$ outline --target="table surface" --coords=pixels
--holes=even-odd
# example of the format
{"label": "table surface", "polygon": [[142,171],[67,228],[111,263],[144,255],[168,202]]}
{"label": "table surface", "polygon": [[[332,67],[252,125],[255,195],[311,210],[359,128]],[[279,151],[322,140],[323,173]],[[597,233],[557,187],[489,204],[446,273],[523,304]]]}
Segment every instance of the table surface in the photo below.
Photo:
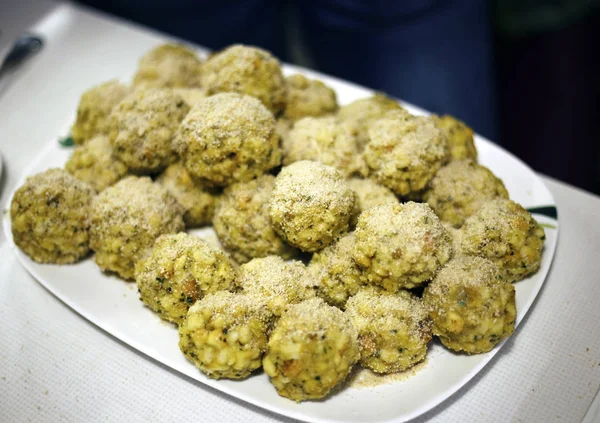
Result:
{"label": "table surface", "polygon": [[[18,263],[2,233],[0,243],[0,421],[88,421],[167,421],[188,420],[242,422],[291,421],[237,400],[189,379],[150,359],[112,337],[78,315],[44,289]],[[537,300],[516,332],[486,368],[448,400],[416,420],[445,422],[472,421],[600,421],[599,400],[594,402],[600,383],[600,198],[548,178],[544,179],[558,203],[560,226],[559,243],[551,272]],[[164,39],[160,34],[66,4],[29,0],[11,0],[0,6],[0,55],[21,31],[30,29],[43,35],[47,42],[45,49],[25,65],[11,83],[0,91],[0,150],[4,157],[0,204],[4,206],[22,171],[49,141],[59,135],[66,125],[65,116],[72,116],[82,90],[116,75],[128,74],[134,69],[139,55]]]}

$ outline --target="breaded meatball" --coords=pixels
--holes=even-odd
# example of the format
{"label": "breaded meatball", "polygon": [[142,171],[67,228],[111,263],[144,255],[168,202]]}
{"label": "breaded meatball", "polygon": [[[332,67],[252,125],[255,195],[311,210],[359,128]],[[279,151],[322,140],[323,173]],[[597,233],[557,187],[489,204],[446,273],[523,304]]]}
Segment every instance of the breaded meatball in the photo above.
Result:
{"label": "breaded meatball", "polygon": [[245,378],[261,366],[261,361],[267,345],[267,338],[273,323],[273,317],[263,302],[251,296],[223,291],[205,296],[191,307],[185,320],[179,327],[179,348],[191,362],[209,377],[217,379],[223,378],[238,379]]}
{"label": "breaded meatball", "polygon": [[336,94],[334,90],[326,85],[321,81],[309,79],[299,74],[294,74],[285,79],[287,87],[287,102],[284,112],[284,116],[291,120],[296,120],[310,116],[322,116],[336,111],[338,107]]}
{"label": "breaded meatball", "polygon": [[394,100],[381,93],[375,95],[357,100],[340,108],[337,115],[340,120],[346,122],[351,125],[354,129],[360,149],[362,150],[369,141],[369,137],[368,132],[372,124],[377,120],[381,118],[390,110],[403,110],[401,106]]}
{"label": "breaded meatball", "polygon": [[183,99],[169,90],[154,89],[134,92],[121,101],[113,110],[110,116],[110,140],[113,147],[113,155],[124,163],[132,172],[142,174],[150,174],[159,172],[175,161],[177,157],[173,143],[173,139],[178,126],[189,110]]}
{"label": "breaded meatball", "polygon": [[209,94],[214,94],[224,92],[232,92],[248,95],[259,99],[275,116],[284,109],[286,101],[286,87],[279,61],[268,52],[259,48],[241,45],[233,45],[211,56],[204,64],[202,68],[202,84]]}
{"label": "breaded meatball", "polygon": [[427,308],[422,304],[421,300],[407,291],[402,290],[397,293],[391,293],[371,287],[361,290],[347,302],[346,313],[359,334],[360,360],[361,365],[377,373],[389,373],[405,371],[425,358],[428,342],[432,339],[431,322]]}
{"label": "breaded meatball", "polygon": [[238,181],[244,182],[252,179],[279,165],[281,160],[278,137],[275,131],[275,121],[271,113],[255,98],[234,93],[224,93],[208,97],[198,102],[184,119],[179,129],[178,142],[180,153],[184,164],[190,174],[208,186],[225,186]]}
{"label": "breaded meatball", "polygon": [[354,193],[343,178],[340,172],[334,168],[317,162],[309,161],[299,161],[283,168],[276,178],[269,209],[272,224],[279,235],[290,244],[299,248],[304,251],[313,252],[321,249],[332,243],[335,239],[348,230],[349,220],[354,207]]}
{"label": "breaded meatball", "polygon": [[163,234],[176,233],[184,230],[183,209],[166,189],[155,183],[148,177],[129,176],[106,189],[93,199],[91,206],[90,247],[95,253],[95,261],[102,270],[114,272],[126,280],[134,278],[134,267],[138,260],[145,257],[158,237]]}
{"label": "breaded meatball", "polygon": [[351,226],[355,227],[358,220],[358,217],[363,211],[376,206],[386,204],[399,204],[399,200],[391,190],[371,179],[351,178],[348,183],[355,194],[355,205],[351,220]]}
{"label": "breaded meatball", "polygon": [[269,205],[274,186],[275,176],[266,174],[252,181],[233,184],[226,188],[216,208],[213,225],[221,243],[238,263],[245,263],[253,258],[277,255],[289,259],[296,255],[298,251],[286,243],[275,231],[271,225],[271,220],[269,214]]}
{"label": "breaded meatball", "polygon": [[171,91],[175,94],[181,97],[187,105],[191,108],[199,101],[203,99],[207,96],[205,89],[201,88],[175,88]]}
{"label": "breaded meatball", "polygon": [[150,254],[146,257],[138,261],[135,267],[135,278],[141,300],[164,320],[179,324],[183,322],[191,305],[206,295],[223,290],[229,290],[234,288],[235,270],[229,258],[221,251],[211,246],[198,237],[181,232],[177,234],[169,234],[161,235],[155,242]]}
{"label": "breaded meatball", "polygon": [[154,48],[148,52],[140,59],[137,71],[133,80],[134,89],[168,88],[191,87],[199,87],[201,82],[201,62],[195,52],[189,48],[181,44],[164,44]]}
{"label": "breaded meatball", "polygon": [[474,142],[474,131],[463,122],[449,115],[437,116],[433,116],[436,127],[446,136],[451,160],[456,160],[471,159],[475,161],[477,160],[477,151]]}
{"label": "breaded meatball", "polygon": [[516,282],[536,272],[540,267],[542,251],[545,238],[545,231],[522,206],[512,201],[505,199],[496,199],[485,204],[474,214],[466,220],[461,230],[461,253],[468,255],[486,257],[496,264],[505,280]]}
{"label": "breaded meatball", "polygon": [[344,310],[348,298],[356,294],[361,286],[363,286],[362,274],[362,270],[356,263],[353,258],[356,239],[354,233],[349,233],[344,236],[331,245],[318,252],[314,253],[308,267],[314,280],[317,284],[318,290],[318,295],[329,304]]}
{"label": "breaded meatball", "polygon": [[316,118],[310,117],[302,118],[296,122],[282,142],[282,146],[284,155],[283,164],[288,165],[301,160],[313,160],[337,168],[345,176],[356,174],[366,174],[366,167],[364,161],[359,153],[356,140],[349,125],[340,122],[333,116]]}
{"label": "breaded meatball", "polygon": [[280,317],[289,304],[295,304],[314,297],[316,288],[304,264],[299,261],[285,261],[279,256],[269,256],[264,258],[257,258],[239,267],[237,278],[237,284],[243,292],[261,299],[265,301],[268,307],[275,316]]}
{"label": "breaded meatball", "polygon": [[401,288],[414,288],[433,278],[439,270],[452,256],[451,239],[439,219],[427,204],[409,202],[402,204],[387,204],[368,209],[359,216],[356,232],[356,244],[353,256],[358,265],[364,269],[367,283],[381,286],[391,292],[396,292]]}
{"label": "breaded meatball", "polygon": [[112,185],[124,177],[127,173],[127,166],[113,156],[113,149],[107,136],[100,135],[93,138],[83,145],[76,146],[71,156],[65,165],[65,170],[74,176],[78,179],[88,183],[98,192],[99,192]]}
{"label": "breaded meatball", "polygon": [[348,318],[342,311],[325,303],[321,299],[315,298],[290,307],[278,321],[269,339],[267,352],[263,360],[263,367],[280,396],[299,401],[323,398],[337,385],[345,379],[359,358],[358,334]]}
{"label": "breaded meatball", "polygon": [[516,316],[515,293],[514,286],[502,277],[497,267],[489,260],[479,257],[460,256],[451,260],[447,264],[424,290],[423,301],[429,309],[433,324],[433,333],[438,336],[445,346],[455,351],[463,351],[470,354],[484,353],[489,351],[502,340],[513,333]]}
{"label": "breaded meatball", "polygon": [[446,139],[429,118],[406,115],[399,113],[388,113],[385,118],[380,119],[373,123],[369,131],[370,143],[365,147],[364,158],[369,169],[369,176],[401,196],[409,196],[424,189],[446,160],[448,153]]}
{"label": "breaded meatball", "polygon": [[212,190],[206,189],[194,182],[181,162],[176,162],[168,167],[155,181],[165,187],[185,210],[183,218],[187,228],[206,226],[211,224],[214,215],[215,205],[219,197],[218,193]]}
{"label": "breaded meatball", "polygon": [[451,162],[439,170],[424,193],[423,198],[443,221],[447,221],[458,228],[463,224],[465,220],[479,209],[485,202],[497,198],[508,198],[508,193],[502,181],[493,174],[489,169],[470,160],[459,160]]}
{"label": "breaded meatball", "polygon": [[39,263],[68,264],[76,262],[89,253],[89,220],[90,204],[95,193],[91,186],[60,169],[54,168],[28,178],[24,184],[16,190],[11,202],[10,211],[13,240],[20,249],[33,260]]}
{"label": "breaded meatball", "polygon": [[77,110],[76,120],[71,129],[71,135],[75,144],[82,144],[86,142],[97,135],[107,135],[110,129],[109,122],[109,116],[112,110],[129,92],[129,88],[115,80],[111,80],[91,88],[84,92],[81,97]]}

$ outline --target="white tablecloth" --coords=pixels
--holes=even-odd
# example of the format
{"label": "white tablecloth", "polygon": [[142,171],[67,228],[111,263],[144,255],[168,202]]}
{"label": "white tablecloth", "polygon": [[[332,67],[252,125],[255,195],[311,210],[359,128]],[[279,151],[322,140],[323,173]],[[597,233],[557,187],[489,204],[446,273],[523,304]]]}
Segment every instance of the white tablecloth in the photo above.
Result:
{"label": "white tablecloth", "polygon": [[[0,237],[0,422],[201,421],[245,422],[290,421],[282,417],[241,402],[179,375],[111,337],[72,311],[49,293],[21,268],[2,233]],[[454,396],[417,420],[447,422],[484,421],[581,421],[589,410],[600,385],[600,199],[558,182],[545,178],[558,203],[561,232],[553,268],[536,302],[515,334],[486,368]],[[28,63],[13,82],[0,96],[0,150],[5,157],[0,204],[4,205],[22,171],[47,143],[66,127],[65,112],[73,114],[81,91],[92,85],[135,68],[138,56],[161,39],[159,35],[67,5],[12,0],[0,6],[0,51],[4,51],[19,31],[32,27],[47,38],[46,48]]]}

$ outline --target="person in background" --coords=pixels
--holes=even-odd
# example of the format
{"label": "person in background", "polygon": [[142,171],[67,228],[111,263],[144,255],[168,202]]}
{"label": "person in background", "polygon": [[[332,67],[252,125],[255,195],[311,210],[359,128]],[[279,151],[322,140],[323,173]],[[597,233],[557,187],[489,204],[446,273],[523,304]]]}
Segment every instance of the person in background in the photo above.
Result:
{"label": "person in background", "polygon": [[596,57],[596,39],[600,39],[600,0],[213,0],[79,0],[84,4],[132,20],[215,50],[237,43],[259,46],[270,51],[284,61],[290,61],[385,92],[438,114],[451,114],[464,121],[477,132],[506,147],[538,171],[600,194],[600,62]]}

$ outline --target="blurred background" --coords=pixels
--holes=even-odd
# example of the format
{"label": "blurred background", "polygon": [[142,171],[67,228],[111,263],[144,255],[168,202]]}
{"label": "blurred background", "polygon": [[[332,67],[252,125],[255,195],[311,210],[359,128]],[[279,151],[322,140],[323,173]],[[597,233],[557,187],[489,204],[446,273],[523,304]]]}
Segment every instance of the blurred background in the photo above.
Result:
{"label": "blurred background", "polygon": [[597,43],[600,38],[600,0],[205,0],[80,0],[83,4],[157,29],[197,44],[217,50],[235,42],[254,45],[268,49],[282,60],[308,67],[382,91],[439,114],[450,113],[464,121],[478,132],[511,151],[538,171],[600,195],[600,66]]}

